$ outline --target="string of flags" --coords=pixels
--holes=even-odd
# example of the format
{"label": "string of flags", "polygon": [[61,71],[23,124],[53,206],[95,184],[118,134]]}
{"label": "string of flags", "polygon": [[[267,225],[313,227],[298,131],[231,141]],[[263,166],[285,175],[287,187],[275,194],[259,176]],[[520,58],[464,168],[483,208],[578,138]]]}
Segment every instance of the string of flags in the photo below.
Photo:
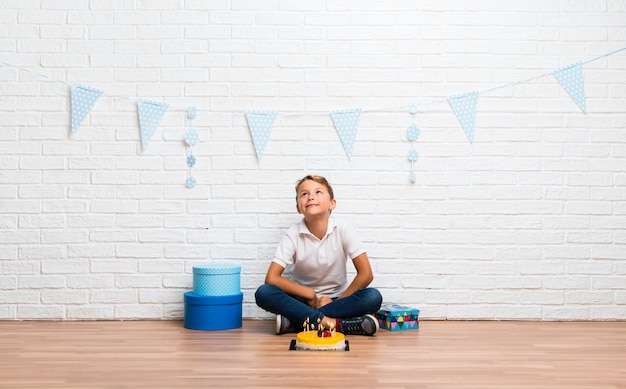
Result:
{"label": "string of flags", "polygon": [[354,144],[356,139],[361,112],[361,109],[354,109],[352,110],[346,110],[334,111],[330,114],[338,134],[347,156],[351,161]]}
{"label": "string of flags", "polygon": [[145,152],[149,144],[152,137],[156,131],[164,114],[168,107],[168,104],[144,100],[139,100],[137,103],[137,107],[139,119],[142,145],[142,150]]}
{"label": "string of flags", "polygon": [[[475,124],[478,99],[480,95],[499,89],[538,79],[551,74],[582,111],[586,113],[583,71],[583,65],[624,51],[625,47],[583,62],[579,61],[575,63],[529,79],[499,86],[483,91],[476,91],[450,96],[445,99],[458,121],[470,144],[474,143]],[[325,114],[330,116],[348,159],[352,160],[354,148],[356,142],[360,119],[363,112],[376,112],[384,109],[355,109],[336,110]],[[74,136],[89,113],[104,92],[98,89],[84,85],[71,83],[71,122],[70,137]],[[147,149],[166,111],[171,107],[166,103],[147,100],[136,100],[142,148],[143,153]],[[278,111],[269,111],[247,110],[245,114],[258,161],[262,160],[266,146],[269,141],[274,123],[279,113]],[[196,181],[191,172],[196,160],[192,148],[198,141],[198,135],[191,125],[196,116],[196,107],[186,108],[190,125],[184,138],[187,150],[186,161],[190,171],[184,184],[189,188],[196,187]],[[415,123],[416,106],[413,102],[410,106],[410,112],[413,117],[413,122],[406,130],[407,139],[412,143],[407,157],[411,165],[409,178],[411,182],[415,182],[414,165],[419,155],[414,146],[421,132]],[[0,65],[17,69],[50,80],[48,76],[0,61]],[[429,101],[421,104],[431,104],[438,101]],[[60,80],[52,80],[61,83],[68,83]]]}
{"label": "string of flags", "polygon": [[272,111],[246,111],[246,116],[256,152],[259,161],[262,159],[266,145],[269,139],[274,122],[278,112]]}
{"label": "string of flags", "polygon": [[452,96],[447,99],[448,103],[456,116],[460,124],[470,143],[473,143],[476,110],[479,91],[474,91],[460,95]]}
{"label": "string of flags", "polygon": [[74,135],[79,128],[86,116],[88,115],[95,103],[103,93],[102,91],[82,85],[72,84],[71,87],[71,135]]}
{"label": "string of flags", "polygon": [[582,62],[579,62],[554,71],[553,74],[554,78],[558,81],[563,88],[584,113],[586,113],[586,104],[585,100],[583,76],[582,66]]}

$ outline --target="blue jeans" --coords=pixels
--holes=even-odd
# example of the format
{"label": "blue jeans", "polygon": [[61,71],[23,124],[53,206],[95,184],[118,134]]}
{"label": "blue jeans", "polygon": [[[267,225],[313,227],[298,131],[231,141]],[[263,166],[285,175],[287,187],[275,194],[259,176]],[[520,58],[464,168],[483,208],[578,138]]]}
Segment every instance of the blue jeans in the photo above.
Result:
{"label": "blue jeans", "polygon": [[339,299],[335,299],[330,303],[318,309],[312,308],[307,304],[306,299],[290,295],[286,293],[276,286],[268,284],[264,284],[259,287],[255,294],[256,302],[259,307],[267,311],[285,316],[296,328],[300,328],[308,317],[311,323],[316,323],[318,319],[322,320],[324,316],[331,318],[348,318],[361,316],[369,313],[373,313],[379,310],[382,303],[382,297],[379,291],[374,288],[364,288],[347,297]]}

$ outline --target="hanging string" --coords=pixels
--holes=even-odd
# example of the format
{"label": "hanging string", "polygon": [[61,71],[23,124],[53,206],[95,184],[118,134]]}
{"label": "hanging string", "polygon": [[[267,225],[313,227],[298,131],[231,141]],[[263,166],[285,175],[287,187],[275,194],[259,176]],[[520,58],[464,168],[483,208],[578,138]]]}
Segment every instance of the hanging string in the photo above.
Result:
{"label": "hanging string", "polygon": [[582,62],[583,65],[588,63],[593,62],[618,53],[618,52],[625,51],[626,49],[626,47],[620,49],[618,49],[608,53],[606,53],[597,57]]}
{"label": "hanging string", "polygon": [[[544,77],[552,75],[552,72],[547,72],[536,76],[518,81],[495,86],[487,89],[478,91],[479,96],[485,94],[501,89],[513,87],[517,85],[531,82]],[[71,84],[61,80],[54,79],[42,73],[30,70],[23,67],[16,66],[0,60],[0,65],[18,70],[22,72],[28,73],[40,78],[67,85]],[[362,112],[368,113],[401,111],[405,110],[410,106],[405,104],[397,106],[365,108],[361,109]],[[320,115],[329,116],[329,111],[279,111],[281,116],[307,116]],[[626,47],[624,47],[581,62],[583,65],[611,56],[626,50]],[[419,102],[419,106],[448,103],[446,98],[438,98]],[[232,110],[223,110],[217,111],[215,110],[205,109],[201,112],[216,113],[244,114],[248,111]],[[170,104],[169,109],[187,112],[189,107],[174,106]],[[126,96],[112,95],[104,93],[104,95],[115,98],[125,100],[135,100]]]}

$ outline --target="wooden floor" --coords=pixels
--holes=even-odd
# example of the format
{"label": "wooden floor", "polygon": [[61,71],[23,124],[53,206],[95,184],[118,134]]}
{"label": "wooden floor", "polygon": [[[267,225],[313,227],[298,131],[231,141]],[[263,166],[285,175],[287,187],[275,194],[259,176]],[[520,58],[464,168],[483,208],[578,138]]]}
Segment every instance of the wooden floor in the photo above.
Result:
{"label": "wooden floor", "polygon": [[124,387],[193,388],[386,388],[626,388],[626,322],[450,322],[422,321],[418,331],[391,332],[382,330],[374,337],[348,336],[350,352],[288,351],[293,334],[273,335],[274,323],[270,321],[244,321],[243,328],[224,331],[196,331],[185,329],[180,321],[78,322],[24,322],[0,321],[0,388],[120,388]]}

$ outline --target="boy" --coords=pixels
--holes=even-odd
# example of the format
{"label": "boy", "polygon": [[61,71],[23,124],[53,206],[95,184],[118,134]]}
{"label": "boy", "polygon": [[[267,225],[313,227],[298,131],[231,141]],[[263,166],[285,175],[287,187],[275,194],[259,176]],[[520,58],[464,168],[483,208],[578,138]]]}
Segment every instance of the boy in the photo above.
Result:
{"label": "boy", "polygon": [[[255,295],[257,306],[277,315],[276,334],[303,331],[303,324],[308,317],[310,323],[322,323],[326,328],[331,322],[339,332],[351,335],[374,335],[378,329],[378,322],[371,314],[381,307],[382,297],[377,289],[366,287],[374,280],[368,257],[359,238],[351,228],[330,216],[336,204],[332,187],[323,176],[308,175],[296,183],[296,208],[304,219],[290,227],[280,242],[266,275],[265,284],[258,288]],[[347,284],[347,257],[352,260],[357,273],[353,280]],[[289,279],[282,274],[288,268],[291,272]]]}

